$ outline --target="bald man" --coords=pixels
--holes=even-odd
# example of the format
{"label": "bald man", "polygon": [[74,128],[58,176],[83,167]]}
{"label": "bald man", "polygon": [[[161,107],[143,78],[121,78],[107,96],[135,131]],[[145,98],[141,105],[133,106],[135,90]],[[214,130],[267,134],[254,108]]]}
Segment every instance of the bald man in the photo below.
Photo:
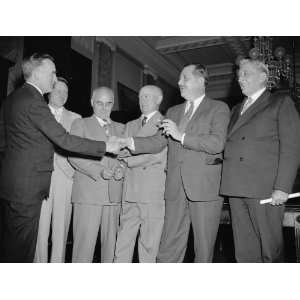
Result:
{"label": "bald man", "polygon": [[[138,243],[139,262],[155,262],[158,251],[164,222],[165,208],[164,196],[166,175],[165,172],[167,153],[166,148],[157,154],[149,154],[132,156],[125,159],[128,167],[125,174],[122,204],[122,210],[120,218],[120,226],[118,232],[114,262],[132,262],[132,258],[136,239],[139,231]],[[151,136],[157,132],[158,126],[163,117],[158,110],[163,97],[161,89],[155,86],[149,85],[143,87],[139,93],[139,103],[142,114],[140,118],[128,123],[126,127],[126,136],[142,137]]]}
{"label": "bald man", "polygon": [[[99,229],[101,229],[101,262],[112,262],[115,248],[116,238],[120,207],[123,179],[122,171],[123,167],[117,159],[111,156],[105,156],[100,160],[94,160],[90,158],[71,158],[69,159],[75,170],[72,193],[72,203],[74,204],[73,227],[73,247],[72,262],[92,262]],[[71,130],[72,134],[98,141],[105,141],[111,136],[122,136],[124,129],[124,125],[114,122],[109,118],[113,107],[114,97],[112,90],[106,87],[101,87],[94,90],[91,101],[94,113],[91,117],[75,120],[72,125]]]}

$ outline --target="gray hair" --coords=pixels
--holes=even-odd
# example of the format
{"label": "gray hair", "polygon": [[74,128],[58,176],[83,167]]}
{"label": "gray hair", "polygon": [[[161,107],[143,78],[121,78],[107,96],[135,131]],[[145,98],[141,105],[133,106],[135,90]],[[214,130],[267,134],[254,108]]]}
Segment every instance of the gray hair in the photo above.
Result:
{"label": "gray hair", "polygon": [[22,69],[23,75],[25,80],[31,77],[33,70],[42,65],[43,61],[47,59],[52,60],[50,61],[54,62],[54,58],[48,54],[42,54],[34,53],[29,57],[24,59],[22,63]]}

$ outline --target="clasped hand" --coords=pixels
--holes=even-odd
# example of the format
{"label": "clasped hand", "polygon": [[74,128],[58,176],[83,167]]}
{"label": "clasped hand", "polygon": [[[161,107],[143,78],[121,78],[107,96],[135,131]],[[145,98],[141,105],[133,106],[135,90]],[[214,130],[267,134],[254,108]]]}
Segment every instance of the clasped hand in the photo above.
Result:
{"label": "clasped hand", "polygon": [[170,136],[174,139],[178,141],[181,141],[183,133],[179,131],[179,130],[175,122],[169,119],[165,119],[160,122],[162,123],[159,123],[158,127],[163,130],[163,133],[168,136]]}

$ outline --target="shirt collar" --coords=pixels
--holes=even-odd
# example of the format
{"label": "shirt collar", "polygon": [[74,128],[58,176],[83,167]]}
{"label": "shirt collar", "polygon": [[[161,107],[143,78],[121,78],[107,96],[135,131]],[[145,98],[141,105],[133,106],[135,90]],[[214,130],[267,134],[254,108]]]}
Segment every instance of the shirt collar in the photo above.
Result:
{"label": "shirt collar", "polygon": [[101,127],[103,127],[108,124],[111,124],[111,120],[110,119],[104,120],[103,119],[98,117],[95,115],[95,116]]}
{"label": "shirt collar", "polygon": [[52,113],[53,114],[57,114],[61,115],[63,113],[64,107],[57,108],[57,109],[53,107],[49,104],[48,105]]}
{"label": "shirt collar", "polygon": [[142,120],[145,116],[147,119],[147,123],[149,120],[150,119],[155,115],[157,111],[154,111],[146,115],[144,114],[142,114]]}
{"label": "shirt collar", "polygon": [[261,89],[256,92],[249,97],[250,98],[251,98],[253,102],[257,100],[263,93],[266,89],[266,87],[265,87]]}
{"label": "shirt collar", "polygon": [[40,88],[36,85],[29,81],[26,81],[26,83],[32,86],[39,91],[39,92],[43,97],[43,93]]}
{"label": "shirt collar", "polygon": [[[195,111],[203,100],[205,96],[205,94],[203,94],[203,95],[199,97],[194,100],[193,99],[194,105],[193,113]],[[190,101],[187,101],[185,109],[185,113],[187,111],[190,105]]]}

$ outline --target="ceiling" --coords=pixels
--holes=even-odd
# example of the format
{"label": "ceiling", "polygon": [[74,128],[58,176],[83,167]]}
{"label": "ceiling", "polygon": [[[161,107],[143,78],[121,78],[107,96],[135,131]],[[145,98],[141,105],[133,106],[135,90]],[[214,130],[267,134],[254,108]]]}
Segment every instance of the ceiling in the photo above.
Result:
{"label": "ceiling", "polygon": [[[198,63],[204,64],[208,69],[210,76],[210,81],[209,88],[215,93],[221,92],[216,97],[226,97],[224,90],[232,92],[230,88],[233,84],[236,66],[236,61],[239,56],[248,57],[249,50],[253,47],[253,37],[249,36],[149,36],[139,37],[168,61],[168,63],[179,71],[187,64]],[[290,36],[277,36],[273,38],[273,50],[278,46],[283,46],[288,54],[295,56],[296,68],[296,73],[300,75],[300,37]]]}

